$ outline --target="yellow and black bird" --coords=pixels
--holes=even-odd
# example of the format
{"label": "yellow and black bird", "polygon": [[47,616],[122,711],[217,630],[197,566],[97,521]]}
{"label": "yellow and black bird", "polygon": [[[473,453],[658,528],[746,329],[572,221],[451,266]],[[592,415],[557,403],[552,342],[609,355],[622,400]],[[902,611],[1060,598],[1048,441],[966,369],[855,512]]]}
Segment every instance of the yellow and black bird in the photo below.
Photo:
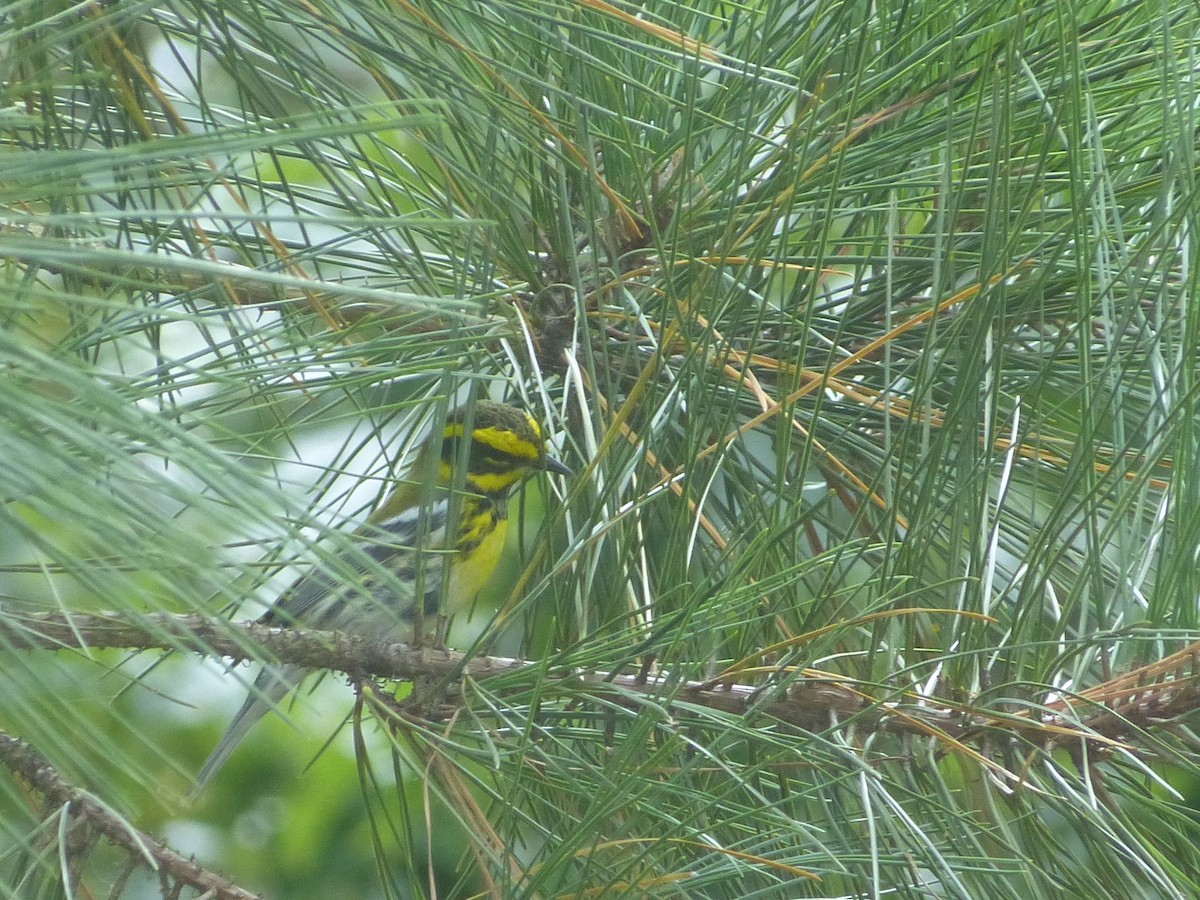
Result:
{"label": "yellow and black bird", "polygon": [[[353,535],[362,554],[344,555],[300,578],[258,621],[267,624],[339,631],[381,640],[412,641],[417,620],[432,625],[440,613],[452,614],[468,606],[493,573],[504,547],[509,492],[527,475],[540,470],[570,476],[571,470],[547,454],[545,433],[537,421],[525,411],[497,402],[479,401],[451,412],[441,433],[430,436],[411,471],[419,479],[436,470],[432,486],[409,480],[401,484]],[[265,666],[246,701],[197,776],[196,793],[210,781],[252,727],[273,705],[278,704],[306,673],[302,666]],[[454,514],[454,536],[447,537],[447,523]],[[416,613],[419,592],[423,615]]]}

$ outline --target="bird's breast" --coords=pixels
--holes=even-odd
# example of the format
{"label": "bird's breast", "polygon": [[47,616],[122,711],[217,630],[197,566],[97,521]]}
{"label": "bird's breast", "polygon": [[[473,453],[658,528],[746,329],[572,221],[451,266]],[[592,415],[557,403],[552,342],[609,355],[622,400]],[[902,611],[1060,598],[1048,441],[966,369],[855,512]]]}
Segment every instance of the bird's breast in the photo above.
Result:
{"label": "bird's breast", "polygon": [[453,568],[449,588],[443,597],[443,612],[452,614],[468,607],[493,574],[504,548],[508,522],[506,517],[501,510],[497,515],[479,513],[467,518],[461,525],[464,540],[460,541],[458,558]]}

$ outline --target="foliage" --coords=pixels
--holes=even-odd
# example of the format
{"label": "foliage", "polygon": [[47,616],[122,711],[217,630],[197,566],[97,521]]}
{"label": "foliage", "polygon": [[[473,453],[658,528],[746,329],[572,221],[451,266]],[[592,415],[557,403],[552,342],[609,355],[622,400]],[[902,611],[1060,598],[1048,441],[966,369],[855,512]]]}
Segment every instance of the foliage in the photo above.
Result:
{"label": "foliage", "polygon": [[[602,2],[201,2],[72,4],[13,0],[0,11],[0,461],[0,729],[25,741],[0,754],[5,896],[144,895],[187,878],[148,874],[100,822],[103,814],[272,896],[721,896],[1186,897],[1198,895],[1195,705],[1198,330],[1195,51],[1200,19],[1194,4],[887,2],[610,5]],[[548,423],[576,479],[527,487],[509,572],[449,642],[472,658],[511,655],[528,664],[381,684],[357,679],[358,703],[330,676],[287,725],[268,722],[196,807],[185,794],[239,690],[198,649],[262,659],[289,651],[234,623],[259,611],[306,565],[345,546],[345,534],[404,472],[426,428],[460,398],[515,397]],[[102,611],[144,637],[115,645],[77,617]],[[212,630],[181,631],[160,614],[199,614]],[[34,778],[51,771],[83,795]]]}

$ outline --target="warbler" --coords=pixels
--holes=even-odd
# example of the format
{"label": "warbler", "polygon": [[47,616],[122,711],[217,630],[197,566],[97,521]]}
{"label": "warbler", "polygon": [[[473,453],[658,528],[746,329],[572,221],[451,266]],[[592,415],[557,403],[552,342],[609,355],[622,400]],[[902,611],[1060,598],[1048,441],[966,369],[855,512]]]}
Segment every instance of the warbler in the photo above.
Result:
{"label": "warbler", "polygon": [[[572,470],[547,454],[544,430],[528,412],[501,403],[482,401],[453,410],[440,434],[430,435],[411,470],[417,480],[436,470],[435,483],[402,482],[354,535],[359,548],[377,566],[343,553],[297,580],[258,621],[265,624],[335,630],[380,640],[412,641],[419,618],[430,628],[440,613],[452,614],[468,605],[493,573],[504,545],[509,492],[529,473],[543,471],[569,476]],[[307,670],[295,665],[267,666],[258,676],[252,690],[224,736],[198,773],[194,796],[213,778],[254,724],[299,682]],[[453,538],[447,539],[447,519],[455,515]],[[417,592],[422,593],[423,616],[416,615]]]}

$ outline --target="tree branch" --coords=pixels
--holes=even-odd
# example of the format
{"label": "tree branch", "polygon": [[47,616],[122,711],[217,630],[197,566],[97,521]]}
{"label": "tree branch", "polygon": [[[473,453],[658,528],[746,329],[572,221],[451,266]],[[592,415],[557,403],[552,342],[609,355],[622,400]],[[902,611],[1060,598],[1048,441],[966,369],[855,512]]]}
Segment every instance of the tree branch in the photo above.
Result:
{"label": "tree branch", "polygon": [[[818,670],[780,670],[762,684],[679,681],[664,675],[587,672],[570,667],[548,668],[548,678],[610,695],[608,699],[635,707],[643,697],[666,703],[686,703],[741,716],[767,716],[808,731],[820,731],[852,720],[858,729],[926,736],[944,742],[949,750],[960,750],[964,741],[979,743],[986,734],[1018,739],[1043,748],[1086,742],[1101,751],[1120,749],[1142,729],[1162,725],[1200,707],[1200,642],[1166,658],[1071,697],[1043,700],[1041,714],[995,706],[985,708],[897,690],[890,697],[875,696],[879,688]],[[354,679],[378,677],[412,680],[481,681],[530,667],[546,669],[545,664],[501,657],[467,656],[459,652],[377,642],[345,634],[215,620],[199,615],[146,614],[136,618],[117,614],[18,614],[10,608],[0,608],[0,641],[19,647],[54,649],[184,649],[241,661],[256,656],[250,649],[257,646],[282,661],[314,669],[340,670]],[[437,702],[441,705],[462,703],[454,693]]]}
{"label": "tree branch", "polygon": [[51,807],[63,810],[74,822],[81,822],[127,852],[131,860],[217,900],[254,900],[255,896],[225,878],[210,871],[135,828],[103,805],[91,795],[67,783],[37,750],[22,740],[0,731],[0,761],[44,798]]}

